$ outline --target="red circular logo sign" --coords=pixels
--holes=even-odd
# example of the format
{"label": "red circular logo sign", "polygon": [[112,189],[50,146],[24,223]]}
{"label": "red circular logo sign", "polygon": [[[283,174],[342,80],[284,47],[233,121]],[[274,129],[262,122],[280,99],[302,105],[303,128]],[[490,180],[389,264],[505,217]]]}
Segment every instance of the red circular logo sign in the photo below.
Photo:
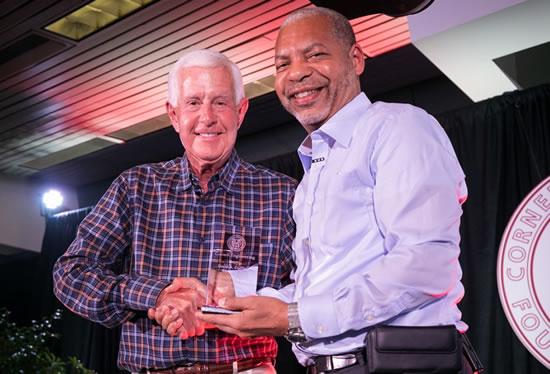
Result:
{"label": "red circular logo sign", "polygon": [[502,305],[508,320],[517,336],[530,353],[550,370],[550,272],[548,268],[550,261],[550,176],[530,192],[513,214],[503,235],[499,251],[497,265],[497,279],[498,289]]}

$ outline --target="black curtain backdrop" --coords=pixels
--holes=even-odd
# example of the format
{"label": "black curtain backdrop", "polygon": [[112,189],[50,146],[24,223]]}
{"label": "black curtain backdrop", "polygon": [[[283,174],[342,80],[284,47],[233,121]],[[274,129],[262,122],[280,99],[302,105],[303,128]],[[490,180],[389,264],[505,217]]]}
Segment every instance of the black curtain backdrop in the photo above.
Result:
{"label": "black curtain backdrop", "polygon": [[[550,85],[544,85],[532,89],[517,91],[478,103],[463,109],[439,115],[438,119],[449,135],[467,177],[469,197],[465,205],[461,229],[462,239],[461,263],[466,294],[459,306],[463,312],[463,319],[471,326],[468,333],[486,368],[486,373],[513,374],[537,374],[550,372],[529,354],[514,334],[502,310],[496,284],[496,263],[501,236],[511,215],[528,192],[550,174]],[[90,210],[87,208],[47,218],[47,225],[41,254],[20,256],[0,264],[0,276],[3,286],[3,304],[12,310],[17,322],[26,322],[48,315],[62,305],[53,297],[51,271],[54,261],[62,254],[74,237],[78,224]],[[100,373],[120,373],[116,366],[119,329],[107,329],[83,319],[65,310],[58,326],[62,339],[58,348],[60,354],[76,356],[89,367]],[[265,166],[300,179],[303,173],[296,153],[259,162]],[[280,338],[280,351],[277,367],[279,373],[304,373],[303,369],[296,362],[286,342]]]}
{"label": "black curtain backdrop", "polygon": [[510,93],[475,104],[467,108],[438,116],[440,122],[448,134],[466,175],[466,180],[469,191],[461,225],[461,253],[460,260],[464,274],[465,296],[459,306],[463,313],[463,318],[470,326],[469,336],[487,368],[486,373],[535,374],[550,372],[532,356],[527,351],[516,337],[505,316],[501,306],[497,288],[496,264],[500,240],[509,219],[525,196],[538,184],[550,174],[550,84],[531,89]]}
{"label": "black curtain backdrop", "polygon": [[45,234],[40,254],[11,261],[0,265],[0,276],[3,291],[2,304],[12,311],[14,322],[27,325],[31,320],[38,320],[44,316],[49,316],[57,309],[62,310],[62,319],[54,322],[55,329],[60,335],[61,339],[57,341],[54,351],[64,357],[75,356],[89,368],[101,374],[106,373],[119,373],[116,362],[120,332],[120,328],[108,329],[98,324],[93,323],[67,310],[54,296],[53,289],[52,269],[55,262],[75,238],[79,223],[93,209],[89,207],[48,217],[46,221]]}

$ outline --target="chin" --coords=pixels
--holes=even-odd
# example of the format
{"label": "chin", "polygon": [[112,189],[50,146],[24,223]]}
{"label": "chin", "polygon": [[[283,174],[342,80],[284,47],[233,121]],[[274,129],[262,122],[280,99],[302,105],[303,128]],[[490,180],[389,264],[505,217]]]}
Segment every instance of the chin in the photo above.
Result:
{"label": "chin", "polygon": [[328,117],[323,113],[317,113],[313,114],[293,114],[303,127],[313,127],[318,128],[320,123],[321,124],[326,121],[326,117]]}
{"label": "chin", "polygon": [[318,124],[326,121],[331,108],[327,106],[320,105],[323,103],[317,103],[312,107],[297,109],[288,107],[287,110],[290,113],[299,121],[301,125],[305,127],[314,126]]}

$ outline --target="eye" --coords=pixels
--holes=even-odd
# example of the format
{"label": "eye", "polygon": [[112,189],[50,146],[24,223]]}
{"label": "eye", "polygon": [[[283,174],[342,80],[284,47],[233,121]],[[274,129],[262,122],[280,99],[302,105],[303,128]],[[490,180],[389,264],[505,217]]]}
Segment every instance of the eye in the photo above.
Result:
{"label": "eye", "polygon": [[195,111],[199,109],[201,104],[201,103],[199,100],[195,99],[190,99],[186,101],[184,105],[185,110],[190,111]]}
{"label": "eye", "polygon": [[231,102],[232,101],[226,98],[222,98],[224,99],[217,99],[212,102],[212,109],[218,112],[224,112],[230,110],[232,107]]}
{"label": "eye", "polygon": [[288,63],[284,62],[280,62],[282,63],[278,63],[275,65],[276,71],[281,71],[288,67]]}
{"label": "eye", "polygon": [[314,59],[319,58],[327,54],[323,52],[317,52],[312,54],[308,57],[311,59]]}

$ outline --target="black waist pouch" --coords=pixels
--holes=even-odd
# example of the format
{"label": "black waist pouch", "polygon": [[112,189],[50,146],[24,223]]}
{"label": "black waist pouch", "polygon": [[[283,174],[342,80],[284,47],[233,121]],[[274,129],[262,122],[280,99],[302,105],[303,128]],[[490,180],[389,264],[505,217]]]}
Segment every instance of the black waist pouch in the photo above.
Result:
{"label": "black waist pouch", "polygon": [[366,339],[367,374],[388,373],[460,373],[462,369],[462,350],[460,338],[460,334],[454,325],[444,326],[413,327],[405,326],[375,326],[368,333]]}

